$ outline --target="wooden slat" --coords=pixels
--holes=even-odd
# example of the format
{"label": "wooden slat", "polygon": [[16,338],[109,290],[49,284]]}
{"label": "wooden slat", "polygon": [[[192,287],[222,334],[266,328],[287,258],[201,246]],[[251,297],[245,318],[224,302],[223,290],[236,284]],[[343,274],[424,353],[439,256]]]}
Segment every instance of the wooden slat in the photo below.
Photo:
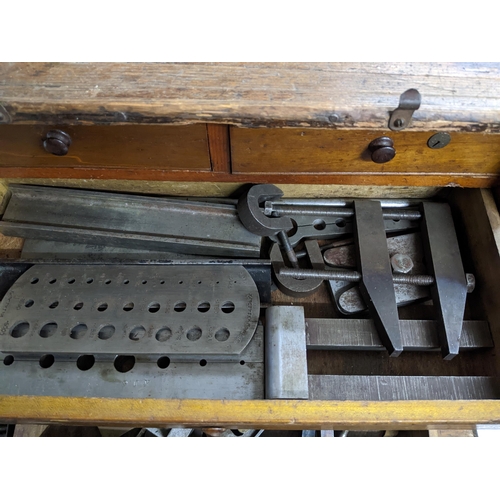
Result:
{"label": "wooden slat", "polygon": [[414,115],[413,128],[429,130],[438,129],[493,132],[500,132],[500,63],[164,63],[160,64],[146,63],[5,63],[0,66],[0,90],[3,122],[22,123],[192,123],[196,122],[237,124],[247,126],[271,126],[341,128],[387,128],[389,113],[398,106],[400,95],[409,88],[417,88],[422,96],[422,106]]}
{"label": "wooden slat", "polygon": [[225,125],[207,124],[207,128],[208,140],[212,170],[213,172],[224,173],[231,173],[230,145],[229,144],[229,127]]}
{"label": "wooden slat", "polygon": [[268,400],[241,401],[227,400],[199,400],[119,399],[12,396],[0,396],[0,422],[21,423],[57,423],[159,427],[202,427],[300,429],[339,429],[366,430],[452,428],[470,428],[478,424],[500,423],[500,401],[493,400],[447,401],[400,401],[396,402],[378,401],[314,401]]}
{"label": "wooden slat", "polygon": [[[496,135],[465,133],[451,133],[451,143],[444,148],[435,150],[428,147],[427,142],[434,132],[416,132],[411,130],[398,133],[362,130],[352,131],[311,130],[305,129],[240,129],[232,127],[231,131],[232,169],[234,173],[320,173],[355,173],[370,177],[374,175],[390,176],[396,173],[406,173],[421,178],[427,175],[453,175],[457,177],[473,174],[500,174],[500,141]],[[369,142],[383,135],[393,138],[396,157],[387,163],[379,164],[372,162],[368,148]],[[417,179],[410,176],[411,182]]]}
{"label": "wooden slat", "polygon": [[139,174],[144,171],[151,172],[160,168],[162,172],[175,171],[203,171],[210,172],[211,168],[206,128],[204,125],[182,126],[149,126],[132,125],[112,127],[106,126],[66,126],[57,127],[71,136],[72,143],[66,156],[56,156],[45,151],[43,147],[43,139],[48,131],[54,128],[49,126],[36,126],[16,125],[0,127],[0,169],[7,168],[18,170],[20,175],[28,170],[40,172],[40,176],[57,176],[57,170],[75,168],[91,171],[97,167],[102,171],[127,168],[132,169]]}

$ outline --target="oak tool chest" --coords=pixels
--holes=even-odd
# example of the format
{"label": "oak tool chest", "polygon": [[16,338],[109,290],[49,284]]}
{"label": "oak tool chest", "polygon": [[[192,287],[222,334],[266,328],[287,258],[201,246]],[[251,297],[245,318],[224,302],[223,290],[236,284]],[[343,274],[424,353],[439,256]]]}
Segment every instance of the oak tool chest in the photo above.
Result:
{"label": "oak tool chest", "polygon": [[410,429],[467,428],[500,421],[500,367],[497,352],[500,341],[500,217],[495,199],[500,173],[500,64],[479,63],[264,63],[177,64],[6,63],[0,65],[0,184],[3,196],[0,229],[0,421],[102,425],[274,429]]}

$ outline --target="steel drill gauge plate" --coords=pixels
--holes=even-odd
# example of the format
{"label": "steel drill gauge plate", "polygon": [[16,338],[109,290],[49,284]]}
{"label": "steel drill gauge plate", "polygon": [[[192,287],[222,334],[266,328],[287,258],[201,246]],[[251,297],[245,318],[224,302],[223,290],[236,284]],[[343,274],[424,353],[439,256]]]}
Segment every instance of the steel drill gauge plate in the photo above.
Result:
{"label": "steel drill gauge plate", "polygon": [[11,353],[119,354],[238,355],[247,346],[255,332],[260,310],[259,294],[255,283],[247,270],[241,266],[202,266],[198,265],[164,266],[34,265],[13,284],[0,304],[0,351]]}

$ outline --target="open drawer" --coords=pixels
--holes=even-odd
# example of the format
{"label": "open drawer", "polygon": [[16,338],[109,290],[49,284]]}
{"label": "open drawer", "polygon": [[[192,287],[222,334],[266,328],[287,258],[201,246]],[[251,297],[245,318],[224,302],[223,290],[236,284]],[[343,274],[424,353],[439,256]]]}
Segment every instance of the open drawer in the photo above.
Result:
{"label": "open drawer", "polygon": [[[69,422],[77,424],[172,427],[185,426],[196,427],[328,429],[419,429],[443,427],[472,427],[477,424],[500,423],[500,396],[496,399],[496,389],[500,384],[500,365],[498,361],[498,346],[500,342],[499,274],[500,264],[500,216],[490,191],[476,189],[464,190],[451,188],[438,193],[450,202],[459,239],[465,269],[476,276],[476,289],[468,298],[465,320],[488,321],[494,345],[483,349],[462,352],[451,361],[443,361],[439,352],[405,352],[398,358],[391,358],[384,352],[309,350],[307,362],[310,381],[317,376],[349,377],[363,381],[363,377],[377,377],[381,380],[401,377],[432,377],[438,385],[448,377],[486,377],[490,386],[483,399],[436,399],[432,398],[407,400],[403,397],[383,401],[367,392],[368,396],[354,399],[330,398],[302,400],[258,400],[130,399],[0,395],[0,420],[8,422]],[[303,305],[306,318],[332,318],[334,314],[327,288],[323,285],[314,295],[295,300],[275,290],[272,300],[273,305]]]}

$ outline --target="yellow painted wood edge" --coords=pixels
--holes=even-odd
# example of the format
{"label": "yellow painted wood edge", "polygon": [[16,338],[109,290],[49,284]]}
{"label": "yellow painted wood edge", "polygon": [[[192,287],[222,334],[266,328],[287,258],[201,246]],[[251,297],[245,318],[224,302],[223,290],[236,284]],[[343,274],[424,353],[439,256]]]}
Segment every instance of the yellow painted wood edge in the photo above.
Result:
{"label": "yellow painted wood edge", "polygon": [[0,395],[0,422],[21,423],[58,423],[162,427],[205,427],[209,426],[237,428],[300,429],[419,429],[442,428],[472,428],[477,424],[500,423],[500,400],[420,401],[363,401],[252,400],[142,399],[83,398],[78,397],[22,396]]}

